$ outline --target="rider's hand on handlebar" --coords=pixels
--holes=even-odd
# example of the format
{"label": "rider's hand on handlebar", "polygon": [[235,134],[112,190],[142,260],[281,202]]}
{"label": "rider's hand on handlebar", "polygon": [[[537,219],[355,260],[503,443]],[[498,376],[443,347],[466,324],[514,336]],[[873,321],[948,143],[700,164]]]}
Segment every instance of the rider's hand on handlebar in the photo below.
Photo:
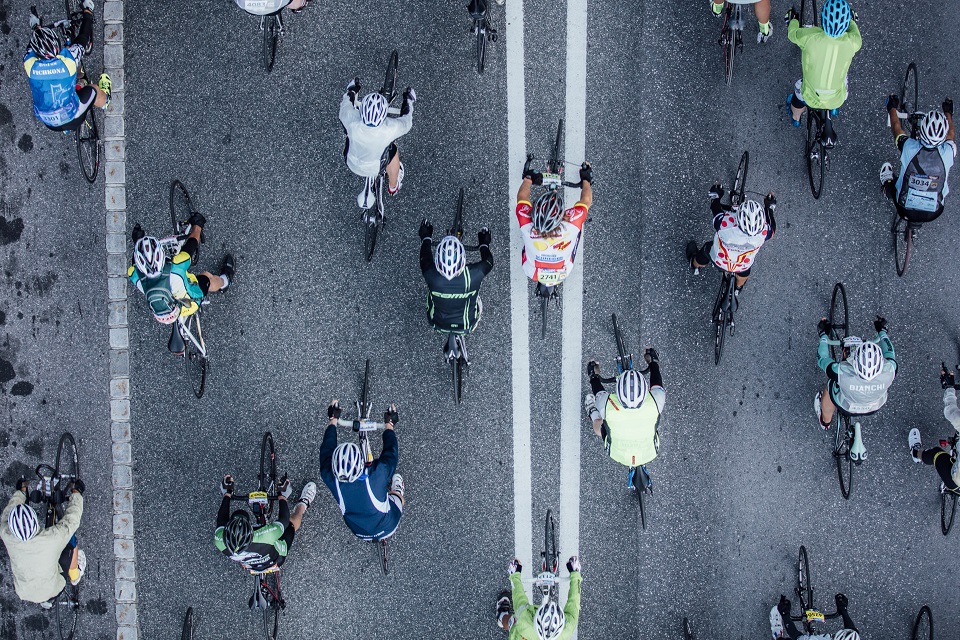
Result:
{"label": "rider's hand on handlebar", "polygon": [[421,241],[431,239],[433,234],[433,227],[431,223],[426,219],[424,219],[421,224],[418,232],[420,237]]}
{"label": "rider's hand on handlebar", "polygon": [[764,204],[765,208],[770,209],[776,209],[777,201],[774,192],[770,192],[765,196],[764,200]]}
{"label": "rider's hand on handlebar", "polygon": [[478,233],[478,244],[481,246],[485,246],[489,247],[492,237],[490,231],[487,227],[483,227]]}
{"label": "rider's hand on handlebar", "polygon": [[72,490],[77,492],[82,496],[85,490],[85,483],[79,478],[75,478],[72,483]]}
{"label": "rider's hand on handlebar", "polygon": [[334,399],[328,407],[327,412],[329,418],[331,423],[335,422],[340,416],[342,411],[339,405],[338,400]]}
{"label": "rider's hand on handlebar", "polygon": [[28,481],[24,476],[20,476],[16,482],[15,489],[22,491],[26,494],[28,493]]}
{"label": "rider's hand on handlebar", "polygon": [[134,227],[131,234],[132,240],[135,244],[146,235],[144,230],[138,222]]}
{"label": "rider's hand on handlebar", "polygon": [[782,593],[780,599],[777,606],[778,611],[784,619],[785,622],[789,620],[790,611],[792,604]]}
{"label": "rider's hand on handlebar", "polygon": [[233,478],[229,474],[224,476],[224,479],[222,480],[220,489],[223,496],[233,493],[235,484]]}
{"label": "rider's hand on handlebar", "polygon": [[206,224],[206,218],[201,213],[197,212],[193,212],[188,220],[189,224],[195,227],[203,228]]}
{"label": "rider's hand on handlebar", "polygon": [[653,347],[650,347],[645,350],[643,358],[649,364],[659,364],[659,356],[657,352]]}
{"label": "rider's hand on handlebar", "polygon": [[519,573],[522,572],[522,565],[518,559],[514,558],[508,566],[508,573],[511,575],[515,573]]}
{"label": "rider's hand on handlebar", "polygon": [[826,318],[821,318],[817,326],[818,332],[821,336],[827,335],[831,330],[831,325]]}
{"label": "rider's hand on handlebar", "polygon": [[953,102],[951,98],[946,98],[942,104],[942,110],[944,114],[949,115],[953,115]]}
{"label": "rider's hand on handlebar", "polygon": [[892,109],[898,109],[900,105],[900,101],[898,96],[894,94],[890,94],[887,98],[886,104],[886,108],[888,111]]}
{"label": "rider's hand on handlebar", "polygon": [[568,572],[581,572],[582,567],[580,562],[577,556],[573,556],[567,561],[566,565]]}
{"label": "rider's hand on handlebar", "polygon": [[384,422],[387,426],[391,428],[395,426],[399,423],[399,415],[395,405],[391,405],[389,409],[384,413]]}
{"label": "rider's hand on handlebar", "polygon": [[581,182],[585,182],[592,185],[593,179],[593,174],[591,165],[587,162],[583,162],[579,171],[579,175]]}
{"label": "rider's hand on handlebar", "polygon": [[840,612],[846,609],[848,605],[848,599],[846,595],[842,593],[837,593],[835,596],[835,602],[838,612]]}
{"label": "rider's hand on handlebar", "polygon": [[877,315],[875,320],[873,324],[877,333],[887,330],[887,322],[885,318],[879,315]]}
{"label": "rider's hand on handlebar", "polygon": [[359,93],[362,89],[360,79],[359,77],[354,77],[347,86],[346,91],[347,94],[354,94],[354,96]]}
{"label": "rider's hand on handlebar", "polygon": [[711,187],[709,192],[709,196],[711,200],[722,198],[724,194],[724,190],[721,185],[719,181],[716,181]]}
{"label": "rider's hand on handlebar", "polygon": [[541,172],[536,172],[528,168],[525,168],[522,178],[525,180],[529,178],[534,185],[542,185],[543,180],[543,176]]}
{"label": "rider's hand on handlebar", "polygon": [[791,7],[786,13],[784,17],[784,23],[788,25],[791,21],[795,19],[799,20],[799,15],[795,8]]}

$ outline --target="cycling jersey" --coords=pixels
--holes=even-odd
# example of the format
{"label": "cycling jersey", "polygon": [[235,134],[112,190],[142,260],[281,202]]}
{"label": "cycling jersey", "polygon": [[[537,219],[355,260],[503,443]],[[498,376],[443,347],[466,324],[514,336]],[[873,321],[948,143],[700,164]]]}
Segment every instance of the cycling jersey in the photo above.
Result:
{"label": "cycling jersey", "polygon": [[278,500],[278,515],[277,520],[259,528],[254,529],[253,538],[244,551],[234,554],[227,550],[224,541],[225,528],[230,519],[231,498],[224,496],[218,512],[214,540],[214,544],[219,551],[248,570],[258,572],[263,572],[275,566],[283,565],[292,543],[294,529],[289,520],[289,507],[286,500]]}
{"label": "cycling jersey", "polygon": [[521,263],[524,271],[529,278],[545,285],[555,285],[561,283],[572,271],[584,224],[587,218],[588,206],[580,201],[565,211],[563,220],[557,230],[546,236],[541,235],[533,226],[531,213],[533,208],[529,201],[521,200],[517,203],[516,214],[524,244]]}
{"label": "cycling jersey", "polygon": [[657,425],[665,403],[665,392],[662,386],[656,385],[651,388],[640,407],[632,409],[624,407],[615,393],[609,394],[604,391],[597,394],[595,400],[597,408],[604,421],[601,434],[609,456],[618,463],[628,466],[636,466],[649,463],[656,458],[659,448],[659,437]]}
{"label": "cycling jersey", "polygon": [[428,318],[432,327],[440,331],[460,333],[471,333],[479,319],[480,311],[479,289],[484,278],[493,268],[493,254],[486,245],[480,247],[480,261],[467,265],[463,273],[449,281],[435,267],[430,239],[426,238],[421,242],[420,259],[420,267],[429,291],[427,300]]}
{"label": "cycling jersey", "polygon": [[713,222],[716,233],[710,251],[710,257],[714,264],[723,271],[737,273],[748,271],[753,265],[760,247],[775,234],[775,221],[769,207],[765,208],[768,222],[760,234],[751,237],[738,228],[733,206],[721,204],[719,197],[711,200],[711,209],[714,214]]}
{"label": "cycling jersey", "polygon": [[[944,392],[943,396],[944,410],[944,416],[957,431],[960,432],[960,408],[958,408],[958,401],[956,391],[953,387],[948,387]],[[953,459],[952,462],[951,474],[954,485],[960,485],[960,461]],[[949,456],[949,453],[940,454]]]}
{"label": "cycling jersey", "polygon": [[82,105],[76,89],[77,74],[84,50],[80,44],[72,44],[63,48],[55,58],[43,59],[36,55],[32,49],[28,50],[23,59],[23,65],[29,80],[33,97],[35,116],[48,127],[60,127],[73,121],[80,115]]}
{"label": "cycling jersey", "polygon": [[[511,599],[515,613],[515,623],[511,626],[508,636],[508,640],[539,640],[535,627],[535,615],[538,608],[530,603],[524,588],[520,572],[510,574],[511,588]],[[566,603],[563,610],[564,614],[565,624],[559,640],[567,640],[573,636],[577,628],[580,609],[582,574],[578,571],[570,572],[569,591]]]}
{"label": "cycling jersey", "polygon": [[321,477],[337,501],[346,524],[357,537],[364,540],[380,540],[390,537],[397,529],[402,513],[402,501],[396,496],[388,494],[392,477],[398,464],[398,442],[396,434],[390,429],[384,430],[382,454],[364,472],[357,480],[351,483],[341,482],[332,471],[332,457],[337,444],[337,426],[329,425],[325,431],[319,454]]}
{"label": "cycling jersey", "polygon": [[[901,151],[899,176],[896,182],[897,205],[904,210],[910,220],[918,216],[917,222],[929,221],[942,213],[944,201],[949,192],[948,176],[957,154],[957,147],[954,141],[948,140],[933,148],[924,147],[919,140],[903,134],[896,139],[897,148]],[[917,212],[919,216],[909,215],[913,212]]]}
{"label": "cycling jersey", "polygon": [[881,373],[871,381],[864,380],[857,375],[854,363],[855,356],[853,350],[848,358],[838,363],[831,357],[826,335],[822,336],[818,347],[818,366],[828,374],[830,399],[843,412],[852,415],[865,415],[879,410],[887,400],[887,392],[895,377],[897,368],[894,349],[885,329],[878,333],[879,343],[885,362]]}
{"label": "cycling jersey", "polygon": [[361,177],[376,178],[380,172],[382,156],[393,142],[410,131],[412,127],[412,106],[405,115],[397,118],[388,117],[377,127],[368,126],[363,123],[358,107],[351,100],[349,94],[344,94],[340,107],[339,118],[348,138],[346,162],[352,172]]}
{"label": "cycling jersey", "polygon": [[788,24],[788,39],[801,48],[803,77],[802,88],[802,99],[810,108],[831,110],[841,107],[847,96],[846,77],[854,56],[862,47],[862,39],[857,25],[852,19],[846,33],[836,38],[831,38],[819,27],[800,27],[799,21],[795,18]]}
{"label": "cycling jersey", "polygon": [[75,492],[71,493],[62,519],[51,527],[41,529],[33,538],[25,542],[15,537],[9,527],[9,514],[17,504],[26,504],[26,493],[17,489],[0,515],[0,537],[3,541],[10,559],[11,569],[15,591],[22,600],[35,603],[42,603],[58,595],[66,585],[59,559],[79,527],[84,506],[82,494]]}
{"label": "cycling jersey", "polygon": [[251,14],[256,15],[269,15],[278,12],[291,3],[293,0],[234,0],[238,7]]}
{"label": "cycling jersey", "polygon": [[[189,238],[183,245],[180,252],[165,264],[164,272],[168,274],[168,281],[171,293],[181,304],[180,317],[188,317],[200,309],[198,301],[202,300],[205,294],[199,283],[197,276],[189,272],[192,262],[192,255],[197,251],[199,244],[195,238]],[[128,269],[128,277],[130,281],[142,294],[144,291],[144,283],[148,279],[132,265]]]}

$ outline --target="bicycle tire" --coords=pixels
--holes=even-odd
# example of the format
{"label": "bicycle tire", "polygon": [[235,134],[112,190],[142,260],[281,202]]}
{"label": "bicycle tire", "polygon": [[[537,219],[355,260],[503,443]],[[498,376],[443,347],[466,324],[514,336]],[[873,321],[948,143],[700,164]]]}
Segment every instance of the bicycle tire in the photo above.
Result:
{"label": "bicycle tire", "polygon": [[381,89],[381,93],[386,97],[388,102],[392,102],[396,96],[396,84],[398,73],[398,54],[396,50],[393,50],[390,55],[385,75],[384,83]]}
{"label": "bicycle tire", "polygon": [[727,86],[731,85],[733,79],[737,45],[736,44],[736,32],[732,28],[728,28],[728,32],[724,47],[725,65],[725,82]]}
{"label": "bicycle tire", "polygon": [[822,193],[825,169],[825,151],[821,142],[819,116],[814,115],[812,111],[807,109],[807,136],[805,145],[809,184],[814,198],[819,199]]}
{"label": "bicycle tire", "polygon": [[683,620],[683,624],[684,640],[695,640],[695,637],[692,631],[688,618],[684,616]]}
{"label": "bicycle tire", "polygon": [[[372,219],[366,218],[364,222],[365,231],[364,232],[364,257],[367,262],[371,262],[375,251],[381,226],[382,226],[382,219],[378,213],[372,213]],[[378,198],[378,207],[380,206]]]}
{"label": "bicycle tire", "polygon": [[274,67],[279,38],[279,16],[275,15],[269,15],[264,17],[263,30],[263,47],[262,51],[264,68],[267,72],[271,72]]}
{"label": "bicycle tire", "polygon": [[912,640],[933,640],[934,636],[934,626],[932,618],[932,612],[929,606],[925,605],[920,609],[914,623],[912,633]]}
{"label": "bicycle tire", "polygon": [[457,208],[454,220],[450,230],[450,235],[462,240],[464,232],[464,207],[465,191],[462,186],[459,191]]}
{"label": "bicycle tire", "polygon": [[546,511],[544,541],[543,563],[542,570],[556,573],[559,569],[559,549],[557,541],[556,525],[551,508]]}
{"label": "bicycle tire", "polygon": [[190,339],[186,339],[184,343],[185,348],[183,357],[189,380],[190,379],[193,392],[197,399],[201,399],[205,392],[205,388],[208,372],[208,358],[200,352]]}
{"label": "bicycle tire", "polygon": [[370,409],[369,402],[369,389],[370,367],[370,362],[367,358],[365,365],[365,371],[362,386],[360,404],[360,416],[364,419],[369,418]]}
{"label": "bicycle tire", "polygon": [[487,35],[485,25],[482,20],[475,21],[476,29],[477,68],[479,74],[483,74],[485,66],[486,46]]}
{"label": "bicycle tire", "polygon": [[[816,0],[801,0],[800,19],[801,27],[808,26],[821,26],[821,14],[817,8]],[[809,7],[809,13],[806,11]],[[809,21],[805,20],[809,17]]]}
{"label": "bicycle tire", "polygon": [[81,124],[75,131],[75,137],[79,164],[82,172],[88,183],[95,183],[99,171],[100,161],[100,144],[99,131],[93,105],[87,111]]}
{"label": "bicycle tire", "polygon": [[562,173],[561,147],[564,130],[564,120],[560,118],[555,140],[548,163],[548,171],[552,173],[558,174]]}
{"label": "bicycle tire", "polygon": [[56,609],[56,616],[58,631],[61,640],[71,640],[75,637],[77,629],[80,610],[79,591],[78,587],[67,582],[64,588],[57,597],[55,605]]}
{"label": "bicycle tire", "polygon": [[900,103],[900,111],[909,115],[906,119],[901,118],[901,125],[904,131],[908,133],[912,138],[917,136],[916,126],[919,119],[910,117],[918,111],[919,107],[919,87],[916,63],[912,62],[908,65],[899,95]]}
{"label": "bicycle tire", "polygon": [[194,211],[191,198],[186,188],[182,182],[176,179],[171,182],[169,193],[170,195],[169,199],[171,222],[171,227],[174,234],[179,235],[181,232],[181,225],[186,222]]}
{"label": "bicycle tire", "polygon": [[548,322],[548,306],[549,294],[538,289],[541,300],[541,314],[542,318],[541,335],[541,340],[546,338]]}
{"label": "bicycle tire", "polygon": [[386,538],[381,540],[377,541],[378,553],[381,571],[384,576],[389,575],[389,558],[387,548],[387,542]]}
{"label": "bicycle tire", "polygon": [[800,600],[801,610],[809,609],[813,609],[813,588],[811,582],[809,558],[805,546],[801,545],[799,549],[797,569],[797,586],[795,592]]}
{"label": "bicycle tire", "polygon": [[730,295],[731,279],[726,275],[724,275],[714,308],[713,317],[713,322],[715,326],[715,365],[718,365],[721,360],[727,332],[727,326],[730,317],[729,310],[724,307],[724,303]]}
{"label": "bicycle tire", "polygon": [[461,357],[458,356],[451,361],[451,366],[454,395],[456,404],[460,405],[462,394],[462,368]]}
{"label": "bicycle tire", "polygon": [[80,0],[65,0],[65,10],[67,18],[73,22],[75,18],[78,19],[82,16],[83,8]]}
{"label": "bicycle tire", "polygon": [[80,477],[80,467],[78,451],[75,440],[71,433],[65,432],[60,439],[56,456],[55,467],[55,476],[61,479],[74,480]]}
{"label": "bicycle tire", "polygon": [[744,196],[747,173],[749,165],[749,151],[744,151],[740,160],[734,184],[731,193],[731,204],[735,207],[739,206],[744,201]]}
{"label": "bicycle tire", "polygon": [[909,225],[908,222],[895,213],[895,220],[892,228],[892,232],[894,244],[894,253],[897,276],[902,277],[906,271],[912,251],[914,228]]}
{"label": "bicycle tire", "polygon": [[645,505],[644,500],[644,496],[646,489],[642,480],[643,470],[639,467],[635,467],[633,475],[633,483],[634,489],[638,497],[641,522],[642,529],[646,531]]}
{"label": "bicycle tire", "polygon": [[[830,337],[835,340],[842,340],[849,335],[848,309],[847,298],[844,285],[838,282],[834,286],[831,298],[831,302],[828,321],[831,327]],[[831,345],[830,348],[831,357],[835,360],[839,360],[843,349],[842,345],[838,346]],[[842,319],[842,323],[838,321]]]}
{"label": "bicycle tire", "polygon": [[[272,497],[276,497],[277,491],[277,482],[276,459],[275,444],[271,431],[265,432],[262,440],[259,472],[258,477],[258,491],[265,492]],[[268,503],[268,515],[272,505],[272,501]]]}
{"label": "bicycle tire", "polygon": [[194,634],[193,608],[188,606],[184,619],[181,640],[193,640]]}
{"label": "bicycle tire", "polygon": [[[844,499],[849,499],[852,489],[852,482],[854,462],[850,455],[852,437],[849,417],[845,415],[840,415],[837,421],[837,428],[833,455],[835,459],[841,492]],[[844,467],[846,467],[846,478],[845,480]]]}
{"label": "bicycle tire", "polygon": [[[279,636],[279,629],[280,615],[282,607],[281,603],[272,594],[268,601],[270,605],[263,610],[264,630],[266,640],[277,640]],[[264,577],[264,581],[268,582],[272,580],[274,589],[272,593],[279,597],[280,593],[279,576],[279,572],[273,572]]]}
{"label": "bicycle tire", "polygon": [[620,328],[616,314],[612,314],[612,320],[615,338],[619,359],[623,367],[626,367],[627,363],[627,351],[621,328]]}
{"label": "bicycle tire", "polygon": [[949,490],[941,489],[941,531],[944,536],[948,535],[952,528],[954,521],[956,511],[957,495]]}

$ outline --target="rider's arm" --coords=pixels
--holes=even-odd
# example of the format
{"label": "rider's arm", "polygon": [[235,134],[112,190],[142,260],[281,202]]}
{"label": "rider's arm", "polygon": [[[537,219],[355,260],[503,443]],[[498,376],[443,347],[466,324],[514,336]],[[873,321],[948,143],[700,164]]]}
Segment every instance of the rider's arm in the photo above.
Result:
{"label": "rider's arm", "polygon": [[76,532],[79,528],[83,511],[83,497],[79,492],[73,491],[70,495],[64,515],[52,528],[56,534],[57,538],[61,540],[64,547],[70,539]]}
{"label": "rider's arm", "polygon": [[787,35],[789,40],[802,48],[801,41],[804,35],[804,31],[800,26],[799,19],[795,18],[789,22]]}
{"label": "rider's arm", "polygon": [[424,238],[421,242],[419,259],[420,263],[421,273],[425,275],[428,272],[434,269],[434,264],[432,248],[432,238]]}
{"label": "rider's arm", "polygon": [[[954,125],[953,114],[947,113],[945,115],[948,122],[948,130],[945,139],[949,141],[955,141],[955,129]],[[954,156],[956,156],[956,149],[954,146]]]}
{"label": "rider's arm", "polygon": [[574,635],[577,628],[580,609],[582,575],[578,570],[570,573],[569,591],[566,603],[564,607],[564,614],[565,622],[564,629],[559,640],[566,640]]}
{"label": "rider's arm", "polygon": [[897,366],[894,348],[885,328],[876,335],[879,339],[878,344],[880,347],[884,358],[892,362],[895,372]]}
{"label": "rider's arm", "polygon": [[903,130],[898,114],[898,108],[894,107],[888,108],[888,114],[891,132],[895,140],[895,143],[898,149],[902,151],[903,145],[907,138],[906,134]]}
{"label": "rider's arm", "polygon": [[578,202],[582,204],[589,209],[593,202],[592,187],[591,183],[584,180],[581,184],[581,194]]}
{"label": "rider's arm", "polygon": [[830,354],[830,347],[827,341],[828,337],[825,335],[821,335],[818,347],[818,365],[827,375],[830,380],[837,381],[838,378],[836,362]]}
{"label": "rider's arm", "polygon": [[494,262],[493,255],[488,245],[481,245],[479,249],[479,253],[481,259],[478,265],[484,275],[488,274],[494,268]]}
{"label": "rider's arm", "polygon": [[664,409],[666,396],[659,365],[656,361],[649,364],[650,386],[650,393],[661,413]]}
{"label": "rider's arm", "polygon": [[766,216],[770,229],[766,239],[769,240],[772,238],[776,231],[776,222],[774,214],[776,206],[766,206],[766,200],[765,202],[765,212]]}
{"label": "rider's arm", "polygon": [[348,93],[345,93],[341,101],[339,113],[339,120],[344,127],[349,129],[349,126],[361,118],[357,109],[351,101]]}
{"label": "rider's arm", "polygon": [[383,449],[377,461],[377,471],[386,470],[387,481],[392,476],[396,469],[399,460],[398,443],[397,437],[393,429],[385,429],[383,435]]}
{"label": "rider's arm", "polygon": [[319,453],[319,463],[322,472],[325,468],[329,471],[334,451],[337,445],[337,425],[330,423],[325,430]]}
{"label": "rider's arm", "polygon": [[285,498],[281,497],[278,500],[278,515],[275,522],[281,525],[285,530],[290,521],[290,511],[288,502]]}
{"label": "rider's arm", "polygon": [[217,528],[225,526],[228,522],[230,517],[230,510],[231,500],[229,495],[224,495],[217,515],[216,524]]}
{"label": "rider's arm", "polygon": [[856,45],[855,52],[860,50],[862,46],[862,37],[857,24],[856,21],[851,19],[847,32],[843,35]]}
{"label": "rider's arm", "polygon": [[945,389],[943,394],[944,416],[959,433],[960,431],[960,407],[958,407],[956,390],[951,386]]}
{"label": "rider's arm", "polygon": [[523,608],[529,606],[529,600],[523,585],[520,571],[510,575],[511,588],[511,598],[514,612],[519,615],[519,611]]}
{"label": "rider's arm", "polygon": [[[523,202],[530,204],[531,202],[531,193],[532,179],[528,178],[524,178],[518,191],[517,198],[518,205]],[[521,226],[524,224],[521,220]]]}

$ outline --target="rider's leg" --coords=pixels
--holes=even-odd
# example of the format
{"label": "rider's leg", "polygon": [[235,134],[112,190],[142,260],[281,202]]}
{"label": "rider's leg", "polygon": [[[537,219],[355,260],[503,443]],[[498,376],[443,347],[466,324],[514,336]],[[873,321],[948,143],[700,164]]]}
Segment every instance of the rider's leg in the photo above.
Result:
{"label": "rider's leg", "polygon": [[714,2],[714,0],[709,0],[712,12],[715,17],[719,17],[722,15],[725,4],[725,0],[719,0],[719,2]]}
{"label": "rider's leg", "polygon": [[828,385],[823,388],[821,399],[821,424],[829,425],[832,421],[836,410],[836,407],[830,396]]}
{"label": "rider's leg", "polygon": [[788,101],[794,126],[799,126],[800,119],[806,109],[806,105],[801,98],[802,92],[802,79],[795,83],[794,93],[790,94]]}
{"label": "rider's leg", "polygon": [[761,0],[754,5],[754,11],[759,24],[761,33],[768,33],[768,29],[771,27],[770,22],[771,9],[770,0]]}
{"label": "rider's leg", "polygon": [[294,11],[302,10],[307,4],[308,0],[292,0],[292,2],[286,7]]}
{"label": "rider's leg", "polygon": [[737,273],[735,279],[735,294],[739,294],[739,293],[745,285],[750,275],[751,269],[747,269],[747,270]]}
{"label": "rider's leg", "polygon": [[388,497],[394,497],[394,502],[402,513],[402,509],[405,503],[404,496],[405,485],[402,476],[396,472],[392,477],[390,491],[388,491]]}
{"label": "rider's leg", "polygon": [[302,490],[296,505],[290,517],[290,523],[296,532],[301,526],[303,517],[312,503],[316,496],[317,488],[315,482],[307,482]]}
{"label": "rider's leg", "polygon": [[388,190],[391,194],[395,194],[399,189],[401,185],[401,170],[402,166],[399,157],[399,153],[396,153],[386,167],[386,171],[389,182]]}
{"label": "rider's leg", "polygon": [[946,488],[952,491],[958,491],[958,485],[954,482],[952,474],[953,464],[949,453],[939,447],[934,447],[925,451],[921,455],[921,461],[928,465],[934,466]]}
{"label": "rider's leg", "polygon": [[694,251],[695,245],[692,240],[688,245],[688,254],[692,254],[690,258],[692,268],[698,270],[706,266],[711,262],[709,253],[713,243],[709,241],[705,243],[700,247]]}

